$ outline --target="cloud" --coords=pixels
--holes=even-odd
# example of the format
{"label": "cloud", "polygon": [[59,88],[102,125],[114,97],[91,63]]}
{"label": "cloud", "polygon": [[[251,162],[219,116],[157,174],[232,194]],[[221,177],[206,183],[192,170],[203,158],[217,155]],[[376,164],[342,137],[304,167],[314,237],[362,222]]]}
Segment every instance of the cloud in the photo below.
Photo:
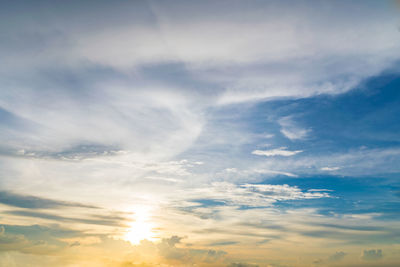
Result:
{"label": "cloud", "polygon": [[338,252],[336,252],[328,258],[329,261],[334,262],[342,260],[347,254],[347,253],[340,251]]}
{"label": "cloud", "polygon": [[[322,93],[337,94],[351,89],[362,80],[378,73],[392,64],[399,57],[398,34],[393,34],[389,15],[384,8],[372,9],[368,5],[342,4],[330,4],[328,9],[319,4],[305,5],[298,4],[290,10],[280,1],[250,5],[237,4],[226,9],[225,5],[208,2],[183,4],[178,1],[167,5],[160,3],[100,4],[93,6],[94,11],[88,17],[72,10],[81,10],[74,1],[68,9],[49,3],[49,10],[61,16],[54,17],[33,6],[19,11],[38,15],[38,22],[25,17],[13,20],[12,12],[3,12],[4,43],[1,52],[8,68],[1,68],[4,86],[14,90],[0,90],[0,105],[10,122],[10,132],[3,137],[11,142],[2,145],[9,155],[24,150],[29,154],[71,158],[98,157],[102,152],[129,151],[137,158],[168,159],[185,151],[198,139],[209,119],[206,111],[220,108],[220,104],[229,104],[289,97],[293,98],[314,96]],[[281,118],[282,132],[294,140],[306,137],[309,130],[294,124],[291,117]],[[93,25],[89,22],[104,17],[105,12],[111,21]],[[282,10],[288,17],[276,16]],[[54,68],[54,62],[66,62]],[[17,131],[11,125],[18,121]],[[186,12],[177,12],[181,7]],[[72,21],[81,21],[79,26]],[[340,18],[331,14],[341,14]],[[344,42],[336,40],[353,40]]]}
{"label": "cloud", "polygon": [[281,117],[278,121],[278,122],[281,127],[281,133],[289,139],[292,140],[301,140],[306,138],[307,136],[311,131],[310,129],[305,129],[298,126],[294,121],[293,117],[291,116],[287,116],[282,118]]}
{"label": "cloud", "polygon": [[125,262],[121,264],[120,267],[156,267],[160,265],[158,264],[144,263],[140,263],[136,264],[131,262]]}
{"label": "cloud", "polygon": [[246,263],[232,263],[227,266],[228,267],[258,267],[259,265],[252,264]]}
{"label": "cloud", "polygon": [[321,168],[320,169],[320,170],[325,171],[335,171],[340,169],[340,167],[323,167]]}
{"label": "cloud", "polygon": [[160,266],[159,264],[145,263],[137,263],[137,264],[130,262],[125,262],[118,266],[121,267],[156,267]]}
{"label": "cloud", "polygon": [[59,252],[67,246],[67,243],[59,240],[58,238],[70,238],[82,235],[82,232],[63,228],[54,225],[50,227],[35,225],[26,226],[12,225],[0,225],[0,251],[18,251],[22,253],[30,254],[49,255],[53,255]]}
{"label": "cloud", "polygon": [[277,171],[272,170],[254,169],[256,170],[251,170],[247,172],[245,171],[244,173],[249,175],[256,174],[261,174],[280,175],[284,175],[290,177],[298,177],[298,175],[289,172]]}
{"label": "cloud", "polygon": [[[152,242],[144,239],[139,245],[132,245],[128,242],[118,239],[112,238],[107,234],[98,234],[90,235],[83,232],[71,230],[53,225],[51,227],[35,225],[28,226],[8,225],[0,225],[0,251],[5,252],[19,252],[25,254],[41,255],[32,263],[46,262],[48,256],[52,257],[51,263],[47,264],[40,264],[40,266],[65,266],[66,263],[71,264],[81,265],[88,261],[95,264],[108,264],[113,263],[111,266],[187,266],[188,263],[193,264],[200,264],[208,266],[222,266],[227,254],[225,251],[204,248],[188,247],[182,241],[183,237],[173,236],[159,240],[159,242]],[[14,259],[19,262],[18,255],[13,255],[10,260]],[[24,260],[19,266],[24,266],[28,261]],[[102,255],[107,257],[92,258],[97,255]],[[77,256],[77,251],[81,252]],[[20,256],[20,259],[25,256]]]}
{"label": "cloud", "polygon": [[238,244],[240,242],[234,241],[217,241],[219,242],[214,242],[207,245],[209,246],[226,246]]}
{"label": "cloud", "polygon": [[[391,26],[393,13],[389,15],[384,7],[375,8],[351,3],[331,4],[327,9],[321,4],[304,5],[296,4],[296,8],[287,9],[287,5],[279,1],[249,5],[239,4],[227,7],[208,0],[199,4],[176,1],[168,5],[158,2],[147,5],[138,3],[98,4],[92,8],[97,11],[85,16],[72,10],[81,10],[73,1],[69,10],[48,2],[48,9],[59,16],[44,15],[39,7],[27,6],[18,10],[36,15],[38,22],[25,17],[14,20],[12,12],[3,11],[1,18],[9,23],[0,23],[4,32],[1,54],[7,68],[1,68],[4,86],[14,90],[1,90],[0,105],[12,118],[25,118],[16,135],[8,134],[7,150],[62,153],[77,145],[102,145],[156,157],[174,156],[184,151],[197,139],[206,122],[205,111],[221,104],[266,100],[284,97],[308,97],[324,93],[331,94],[343,93],[353,88],[362,80],[379,73],[399,58],[399,36]],[[292,139],[305,138],[308,130],[294,127],[284,126],[282,132]],[[94,25],[88,22],[102,18],[106,13],[111,20]],[[276,16],[283,11],[287,16]],[[72,21],[80,21],[79,27]],[[176,12],[182,8],[186,12]]]}
{"label": "cloud", "polygon": [[310,191],[304,192],[296,186],[282,185],[258,184],[247,184],[237,185],[225,182],[215,182],[206,188],[199,188],[193,189],[182,195],[186,201],[191,199],[194,202],[204,199],[206,201],[212,200],[225,205],[236,206],[263,207],[268,206],[272,206],[274,202],[280,201],[321,198],[330,197],[329,193],[323,192],[314,192]]}
{"label": "cloud", "polygon": [[325,263],[324,262],[324,260],[322,259],[315,259],[313,262],[313,264],[318,265]]}
{"label": "cloud", "polygon": [[[340,166],[340,169],[335,170],[335,173],[348,176],[352,176],[386,174],[390,171],[390,173],[394,173],[400,170],[397,163],[399,160],[400,149],[396,148],[377,148],[373,149],[350,149],[343,152],[329,153],[317,155],[302,155],[302,157],[288,158],[283,161],[278,158],[271,157],[268,161],[258,162],[255,164],[257,168],[273,169],[284,170],[298,175],[303,174],[317,174],[322,172],[321,168],[328,166]],[[250,166],[255,163],[247,162]]]}
{"label": "cloud", "polygon": [[260,175],[264,176],[263,177],[267,176],[271,176],[282,175],[290,177],[298,177],[297,175],[292,173],[288,172],[273,170],[264,169],[260,169],[254,168],[256,169],[239,170],[236,168],[226,168],[223,172],[222,174],[226,174],[230,175],[244,179],[248,179],[250,177],[254,177]]}
{"label": "cloud", "polygon": [[91,216],[85,217],[67,217],[51,213],[25,210],[10,210],[8,211],[4,211],[1,213],[10,215],[26,217],[39,218],[59,222],[79,223],[86,224],[100,225],[109,226],[114,226],[121,227],[126,226],[119,216],[113,217],[115,216],[98,216],[94,215],[92,218]]}
{"label": "cloud", "polygon": [[[219,101],[221,103],[231,103],[286,96],[299,97],[313,94],[342,92],[351,89],[363,77],[377,71],[384,64],[391,60],[381,52],[398,57],[396,29],[381,17],[388,14],[381,9],[373,20],[365,19],[371,11],[367,7],[354,4],[341,5],[332,3],[326,11],[321,5],[308,5],[304,6],[297,4],[295,8],[288,10],[285,4],[277,1],[254,5],[235,5],[226,10],[225,6],[206,1],[201,4],[186,4],[178,6],[186,12],[178,12],[171,7],[179,4],[173,2],[170,7],[160,2],[151,4],[151,9],[157,20],[157,25],[145,27],[123,27],[113,28],[119,38],[110,38],[112,31],[108,30],[87,36],[77,49],[78,53],[86,55],[93,61],[118,67],[126,67],[137,64],[179,60],[190,66],[206,79],[216,81],[225,89]],[[385,45],[371,37],[378,36],[388,41]],[[357,11],[358,16],[350,16],[349,10]],[[284,11],[287,17],[275,16]],[[352,42],[337,42],[343,38]],[[116,51],[108,51],[107,47],[114,47]],[[341,14],[340,19],[331,14]],[[243,37],[237,40],[236,33]],[[353,48],[359,46],[359,51]],[[202,40],[209,40],[205,44]],[[228,12],[229,16],[223,16]]]}
{"label": "cloud", "polygon": [[72,202],[61,201],[44,198],[34,196],[18,194],[8,191],[0,191],[0,203],[11,206],[23,208],[36,209],[50,209],[71,207],[97,209],[99,208],[95,206]]}
{"label": "cloud", "polygon": [[[391,67],[400,57],[400,37],[395,26],[398,14],[389,9],[387,3],[340,1],[323,2],[303,1],[253,1],[249,4],[238,1],[127,1],[99,1],[95,4],[72,0],[61,4],[47,1],[45,5],[28,2],[22,5],[12,2],[0,11],[0,57],[2,61],[0,68],[0,140],[1,187],[8,189],[0,193],[0,203],[21,209],[2,212],[5,219],[26,223],[27,219],[43,220],[106,232],[123,228],[124,217],[104,214],[104,210],[96,210],[100,215],[82,214],[82,208],[95,208],[81,203],[96,203],[100,206],[129,209],[136,205],[165,206],[153,219],[162,225],[160,232],[167,233],[173,228],[180,231],[179,236],[202,229],[204,222],[210,221],[214,230],[224,230],[224,235],[214,240],[231,240],[229,235],[239,235],[245,242],[252,237],[272,240],[279,237],[285,243],[288,236],[297,241],[305,225],[299,225],[298,220],[308,221],[307,215],[332,220],[316,211],[315,201],[304,200],[330,197],[330,192],[306,187],[281,184],[256,184],[270,177],[285,175],[284,179],[335,170],[341,175],[392,173],[396,171],[398,152],[395,148],[312,155],[305,155],[302,148],[293,147],[289,149],[278,143],[283,135],[286,142],[308,139],[314,129],[297,121],[299,115],[279,117],[277,129],[254,129],[250,123],[252,104],[259,101],[305,98],[324,94],[337,95],[355,88],[363,81]],[[159,256],[177,266],[174,262],[197,261],[207,262],[223,258],[223,252],[203,248],[190,250],[176,237],[149,246],[160,252]],[[334,239],[334,231],[349,232],[357,229],[334,228],[331,232],[318,231],[312,227],[331,228],[326,221],[324,226],[307,224],[309,233]],[[274,146],[254,150],[252,154],[269,158],[251,156],[247,149],[262,138],[270,138],[272,133],[277,137],[267,141]],[[266,228],[258,229],[233,226],[247,221]],[[81,241],[67,242],[70,250],[84,248]],[[356,236],[364,243],[370,226]],[[235,114],[245,114],[247,120],[241,124]],[[301,209],[304,202],[311,206],[309,212]],[[297,205],[297,212],[285,209]],[[337,239],[348,240],[344,232]],[[181,157],[191,159],[193,162],[182,162]],[[194,166],[200,159],[204,165]],[[38,209],[55,209],[50,212]]]}
{"label": "cloud", "polygon": [[149,255],[153,258],[158,254],[161,258],[161,262],[167,263],[173,265],[171,266],[181,265],[185,266],[190,263],[197,263],[195,264],[203,263],[216,264],[221,262],[225,257],[227,253],[221,250],[203,249],[192,248],[182,247],[178,247],[178,245],[182,245],[181,243],[182,237],[173,236],[169,238],[163,238],[159,243],[155,243],[147,240],[143,240],[140,244],[132,248],[132,254],[135,259],[136,255],[137,257],[133,263],[138,263],[137,261],[144,256]]}
{"label": "cloud", "polygon": [[384,227],[374,226],[359,225],[361,224],[354,225],[349,223],[347,225],[330,223],[309,223],[312,225],[316,226],[320,226],[328,228],[340,229],[345,230],[363,231],[370,232],[379,231],[383,231],[385,230]]}
{"label": "cloud", "polygon": [[268,156],[266,157],[275,156],[283,156],[287,157],[295,155],[304,151],[300,150],[291,151],[286,149],[288,148],[284,147],[280,147],[280,148],[268,150],[254,150],[252,153],[252,154],[262,156]]}
{"label": "cloud", "polygon": [[1,250],[13,250],[17,248],[22,246],[26,246],[28,243],[28,242],[23,235],[14,235],[6,233],[5,228],[4,226],[0,226],[0,238]]}
{"label": "cloud", "polygon": [[361,256],[362,259],[368,261],[372,261],[379,260],[383,258],[383,254],[381,249],[374,249],[370,250],[364,250]]}

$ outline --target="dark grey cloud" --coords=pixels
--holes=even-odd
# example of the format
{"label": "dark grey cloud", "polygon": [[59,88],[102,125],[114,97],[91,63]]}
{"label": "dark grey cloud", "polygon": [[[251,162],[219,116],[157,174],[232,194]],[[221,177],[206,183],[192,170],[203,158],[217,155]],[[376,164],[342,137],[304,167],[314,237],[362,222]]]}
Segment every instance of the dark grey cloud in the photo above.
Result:
{"label": "dark grey cloud", "polygon": [[73,202],[69,202],[38,197],[37,196],[25,195],[15,193],[8,191],[0,191],[0,203],[7,205],[21,208],[38,209],[53,209],[57,208],[74,207],[87,208],[96,209],[100,207]]}

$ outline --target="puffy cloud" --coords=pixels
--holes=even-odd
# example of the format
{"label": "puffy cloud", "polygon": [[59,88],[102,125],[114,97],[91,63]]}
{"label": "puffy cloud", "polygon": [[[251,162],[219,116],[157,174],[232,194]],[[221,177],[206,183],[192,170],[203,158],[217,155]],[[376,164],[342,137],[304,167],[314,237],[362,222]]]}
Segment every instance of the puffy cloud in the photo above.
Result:
{"label": "puffy cloud", "polygon": [[[227,253],[220,250],[204,249],[190,248],[182,246],[181,241],[183,237],[173,236],[169,238],[164,238],[159,242],[157,243],[146,240],[141,241],[139,245],[133,247],[132,250],[133,256],[136,258],[133,263],[140,263],[140,259],[147,254],[151,255],[153,259],[159,255],[161,263],[171,264],[171,266],[187,266],[187,264],[216,264],[219,262],[223,261]],[[181,245],[181,247],[177,246]]]}
{"label": "puffy cloud", "polygon": [[334,262],[342,260],[342,259],[348,254],[342,251],[337,251],[339,252],[336,252],[328,258],[329,261],[333,261]]}
{"label": "puffy cloud", "polygon": [[29,254],[48,255],[57,253],[67,246],[66,242],[60,241],[56,238],[61,237],[75,236],[80,233],[76,231],[72,231],[56,227],[51,228],[47,227],[41,227],[37,225],[31,226],[22,226],[2,225],[0,228],[0,251],[17,251],[23,253]]}
{"label": "puffy cloud", "polygon": [[[76,231],[58,227],[54,225],[50,227],[37,225],[27,226],[4,225],[0,227],[0,246],[1,256],[5,252],[15,252],[30,255],[41,255],[32,262],[43,266],[65,266],[67,263],[81,265],[88,261],[94,264],[88,266],[109,266],[111,261],[113,266],[187,266],[187,264],[203,264],[200,266],[222,266],[227,253],[225,251],[203,248],[189,247],[181,241],[182,237],[174,236],[162,239],[157,242],[152,242],[144,239],[139,245],[133,245],[128,242],[118,239],[112,238],[105,234],[101,234],[89,235],[84,232]],[[10,253],[9,262],[20,262],[18,255],[12,257]],[[24,266],[30,259],[24,259],[18,266]],[[47,256],[51,256],[52,260],[48,262]],[[0,257],[0,267],[3,259]]]}
{"label": "puffy cloud", "polygon": [[383,258],[383,254],[381,249],[373,249],[369,250],[364,250],[361,256],[362,259],[368,261],[372,261],[379,260]]}

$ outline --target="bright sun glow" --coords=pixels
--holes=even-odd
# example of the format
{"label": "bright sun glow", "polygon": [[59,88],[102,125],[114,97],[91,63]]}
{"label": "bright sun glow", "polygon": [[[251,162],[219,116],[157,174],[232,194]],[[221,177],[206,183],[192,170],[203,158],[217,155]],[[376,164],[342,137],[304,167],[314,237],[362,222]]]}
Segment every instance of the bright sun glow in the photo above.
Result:
{"label": "bright sun glow", "polygon": [[141,240],[147,239],[148,240],[154,240],[154,231],[153,233],[154,224],[150,221],[151,217],[150,208],[143,206],[138,206],[133,209],[135,220],[131,223],[129,228],[125,235],[125,239],[133,244],[139,244]]}

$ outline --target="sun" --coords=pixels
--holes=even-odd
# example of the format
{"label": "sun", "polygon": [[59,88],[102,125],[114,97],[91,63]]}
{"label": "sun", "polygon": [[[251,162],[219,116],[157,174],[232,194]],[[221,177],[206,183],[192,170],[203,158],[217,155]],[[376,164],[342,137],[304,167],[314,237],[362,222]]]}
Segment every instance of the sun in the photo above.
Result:
{"label": "sun", "polygon": [[154,225],[151,221],[151,208],[144,206],[138,206],[133,208],[134,216],[134,221],[130,223],[130,226],[125,235],[124,239],[128,241],[132,244],[138,244],[145,239],[150,240],[154,240]]}

